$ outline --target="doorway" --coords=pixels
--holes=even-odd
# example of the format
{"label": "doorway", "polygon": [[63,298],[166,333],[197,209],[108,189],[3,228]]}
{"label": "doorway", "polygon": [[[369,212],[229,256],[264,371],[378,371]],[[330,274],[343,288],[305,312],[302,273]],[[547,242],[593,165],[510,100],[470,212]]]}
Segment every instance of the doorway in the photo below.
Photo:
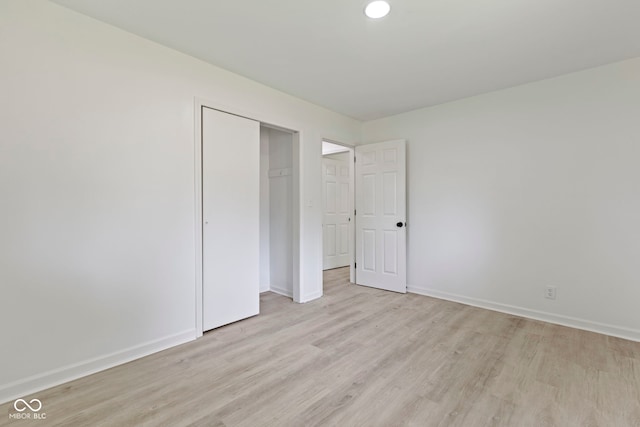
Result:
{"label": "doorway", "polygon": [[340,242],[340,234],[336,231],[341,227],[339,214],[344,211],[343,207],[346,203],[340,196],[338,188],[340,181],[335,176],[341,174],[333,162],[339,153],[349,149],[350,157],[349,164],[352,187],[353,191],[349,198],[350,208],[346,217],[349,222],[349,242],[351,261],[349,273],[351,283],[402,293],[406,293],[406,241],[407,237],[406,192],[406,140],[394,140],[384,142],[361,145],[353,148],[331,141],[323,141],[323,253],[324,277],[330,268],[342,269],[340,262],[330,263],[341,255],[340,245],[345,248],[344,242]]}
{"label": "doorway", "polygon": [[354,266],[354,205],[355,201],[354,182],[354,148],[346,145],[323,139],[322,146],[322,185],[323,233],[323,271],[328,270],[349,267],[351,283],[355,281]]}

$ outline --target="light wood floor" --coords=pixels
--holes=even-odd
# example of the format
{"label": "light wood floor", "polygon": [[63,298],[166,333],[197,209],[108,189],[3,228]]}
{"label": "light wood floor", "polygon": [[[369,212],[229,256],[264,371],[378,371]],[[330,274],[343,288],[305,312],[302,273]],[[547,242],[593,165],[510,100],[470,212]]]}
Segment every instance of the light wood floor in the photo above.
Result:
{"label": "light wood floor", "polygon": [[33,395],[41,399],[47,412],[47,421],[9,421],[10,404],[0,406],[0,425],[73,426],[387,426],[640,426],[640,344],[618,339],[415,295],[401,295],[348,284],[348,268],[325,272],[325,297],[301,306],[271,292],[261,296],[261,315],[205,334],[202,339]]}

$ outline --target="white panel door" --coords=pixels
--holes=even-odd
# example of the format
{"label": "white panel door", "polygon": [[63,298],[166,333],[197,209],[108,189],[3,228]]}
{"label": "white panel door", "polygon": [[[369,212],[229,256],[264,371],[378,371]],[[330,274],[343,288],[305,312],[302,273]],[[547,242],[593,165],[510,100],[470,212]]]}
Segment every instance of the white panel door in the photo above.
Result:
{"label": "white panel door", "polygon": [[351,194],[349,161],[323,158],[323,204],[324,208],[323,223],[323,270],[351,265],[350,246],[350,225],[349,227],[351,205],[350,200]]}
{"label": "white panel door", "polygon": [[258,314],[259,310],[259,188],[260,176],[259,153],[260,147],[259,122],[203,107],[202,114],[202,171],[203,233],[203,331],[208,330]]}
{"label": "white panel door", "polygon": [[406,165],[405,140],[356,146],[356,283],[362,285],[398,292],[406,293]]}

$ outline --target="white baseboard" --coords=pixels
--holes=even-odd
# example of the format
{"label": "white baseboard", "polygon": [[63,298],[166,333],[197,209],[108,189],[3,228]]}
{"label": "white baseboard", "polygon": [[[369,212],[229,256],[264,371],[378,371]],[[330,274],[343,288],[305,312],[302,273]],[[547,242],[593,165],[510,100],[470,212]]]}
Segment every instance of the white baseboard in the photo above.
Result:
{"label": "white baseboard", "polygon": [[130,348],[70,365],[36,375],[4,385],[0,385],[0,404],[56,386],[124,363],[194,340],[197,332],[193,329],[156,340],[144,343]]}
{"label": "white baseboard", "polygon": [[293,298],[293,296],[292,291],[274,286],[273,285],[270,287],[270,291],[277,294],[291,298]]}
{"label": "white baseboard", "polygon": [[593,332],[630,340],[640,342],[640,330],[612,325],[546,312],[474,298],[428,289],[408,285],[407,290],[408,292],[477,307],[490,310],[560,325]]}
{"label": "white baseboard", "polygon": [[[271,286],[270,291],[283,296],[288,297],[293,299],[293,294],[291,291],[280,288],[279,287]],[[322,290],[314,293],[306,296],[297,303],[305,303],[310,302],[323,296]]]}
{"label": "white baseboard", "polygon": [[323,296],[323,292],[324,291],[320,290],[316,292],[311,294],[306,295],[302,298],[301,299],[300,303],[307,303],[322,297]]}

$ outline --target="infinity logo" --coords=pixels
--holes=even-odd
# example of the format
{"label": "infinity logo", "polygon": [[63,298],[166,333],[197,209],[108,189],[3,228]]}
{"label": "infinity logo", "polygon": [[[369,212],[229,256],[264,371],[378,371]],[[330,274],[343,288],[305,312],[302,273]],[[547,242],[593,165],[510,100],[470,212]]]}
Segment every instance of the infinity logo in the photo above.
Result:
{"label": "infinity logo", "polygon": [[[42,404],[40,400],[38,399],[33,399],[28,403],[23,399],[17,399],[14,403],[14,409],[19,412],[23,412],[24,411],[28,408],[29,409],[33,412],[39,412],[42,408]],[[29,405],[34,403],[34,406]],[[37,407],[33,407],[37,405]],[[20,406],[18,405],[21,404]]]}

